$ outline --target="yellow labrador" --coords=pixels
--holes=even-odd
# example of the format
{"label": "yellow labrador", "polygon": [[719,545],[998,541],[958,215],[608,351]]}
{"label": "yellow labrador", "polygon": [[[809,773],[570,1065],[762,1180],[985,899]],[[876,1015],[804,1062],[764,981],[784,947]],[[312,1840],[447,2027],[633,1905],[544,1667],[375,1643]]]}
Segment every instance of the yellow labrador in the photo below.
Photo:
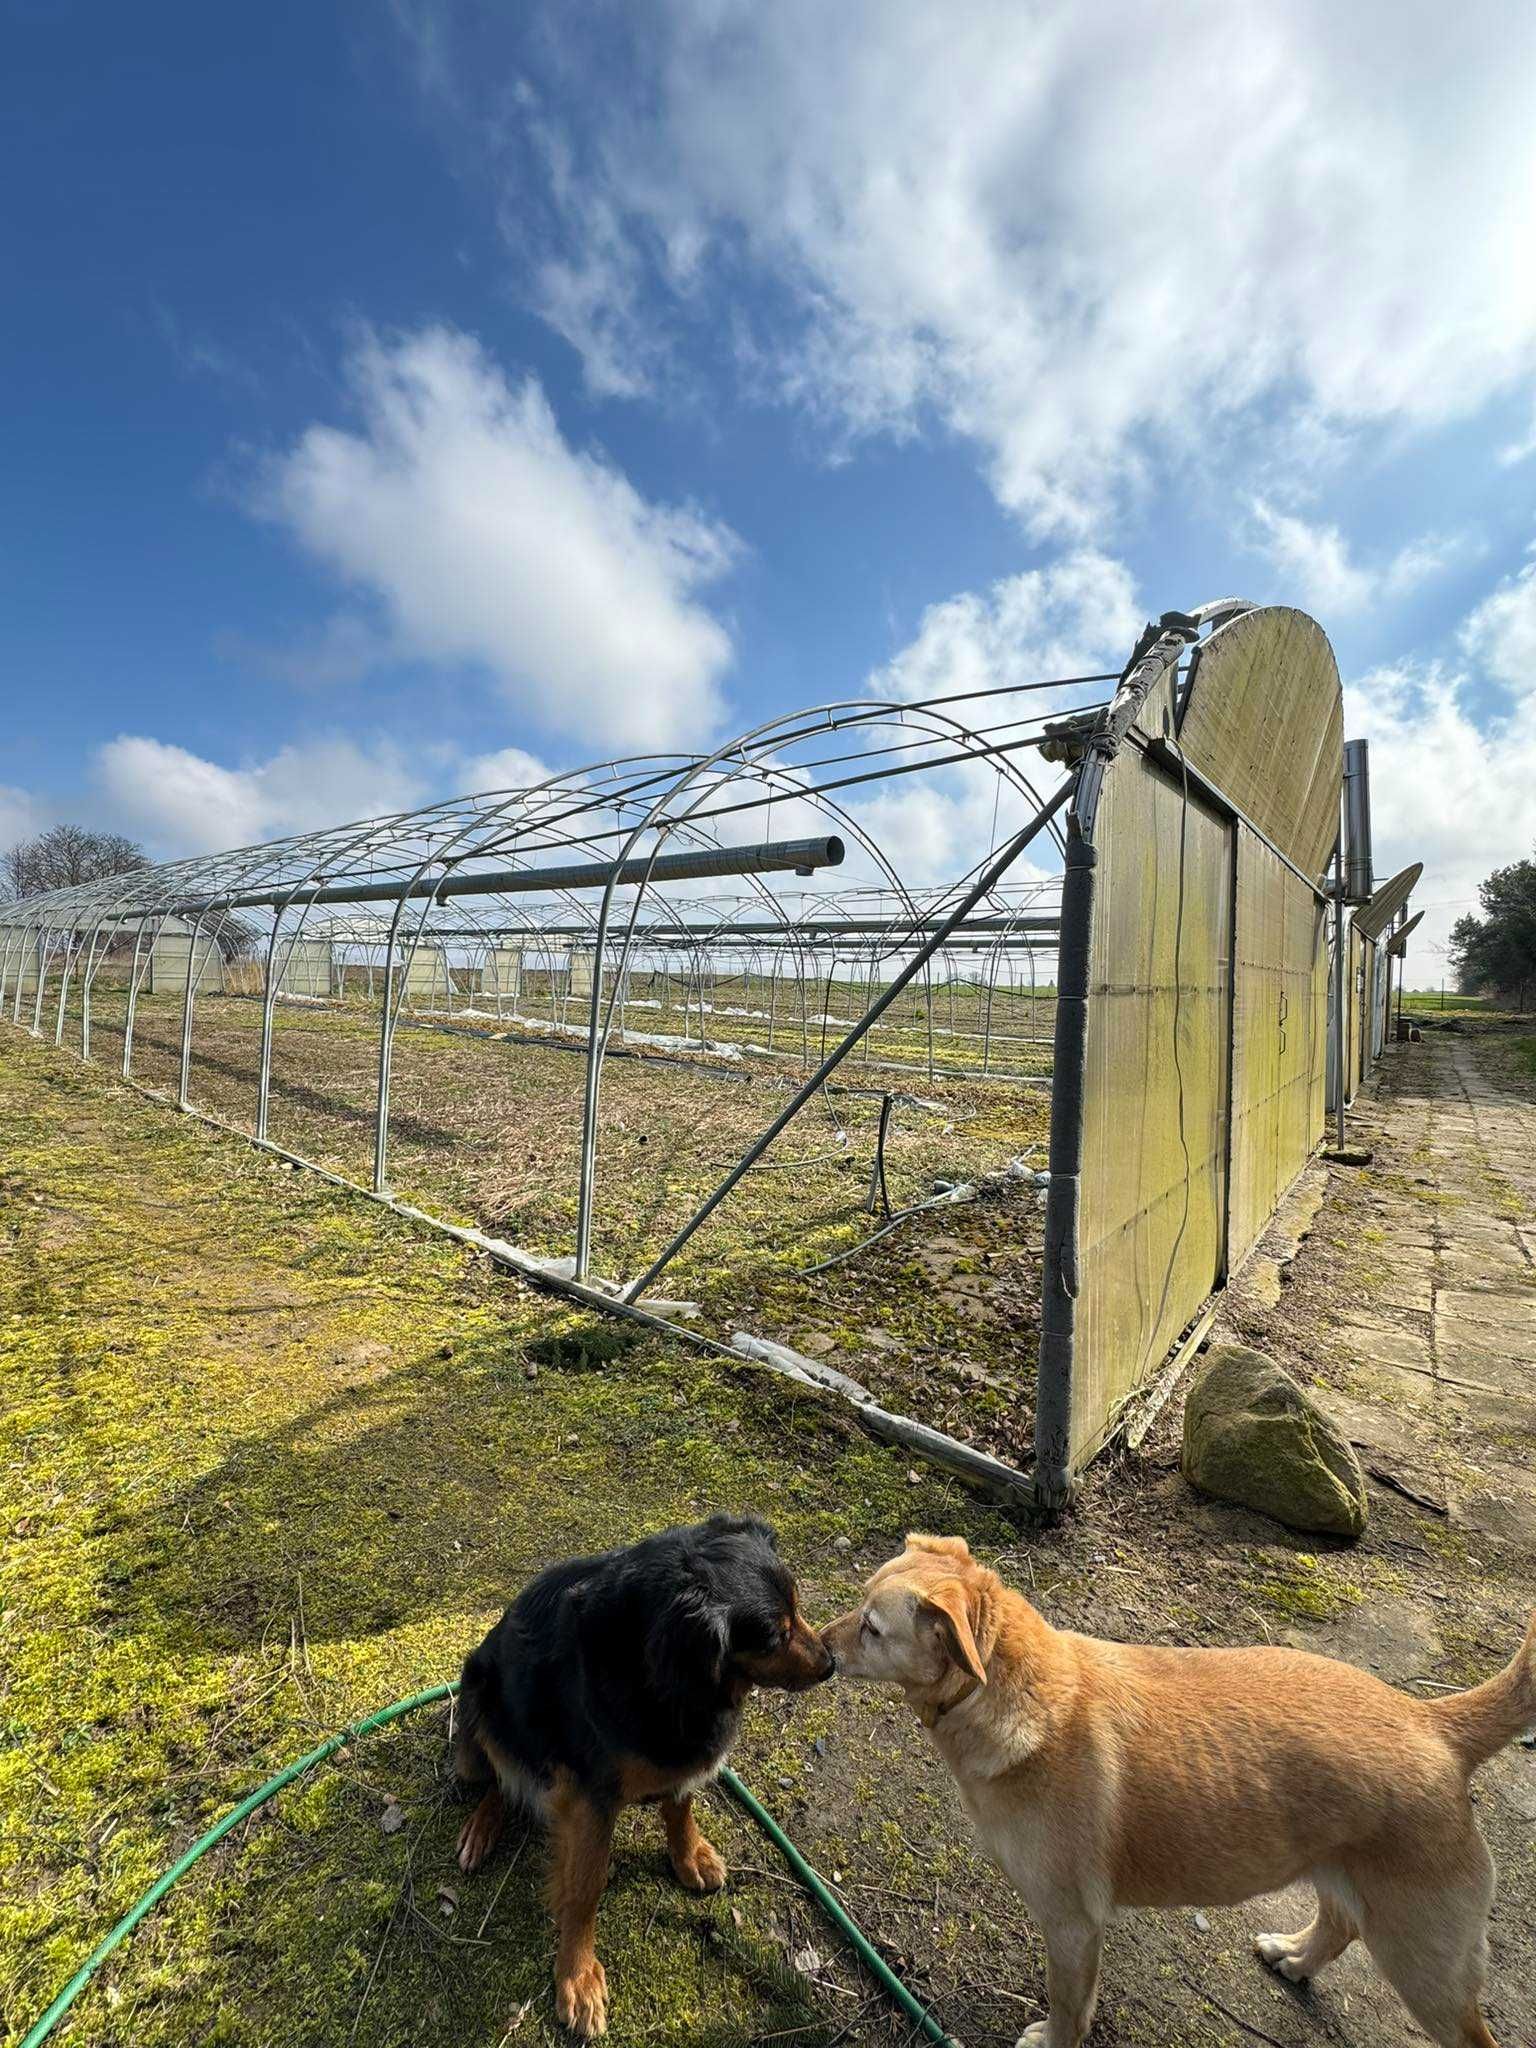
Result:
{"label": "yellow labrador", "polygon": [[1259,1935],[1258,1954],[1289,1979],[1309,1979],[1359,1935],[1422,2027],[1442,2048],[1497,2048],[1479,2011],[1495,1873],[1472,1816],[1468,1777],[1536,1718],[1536,1617],[1521,1653],[1503,1673],[1469,1692],[1429,1701],[1409,1697],[1350,1665],[1289,1649],[1192,1650],[1127,1646],[1057,1630],[969,1554],[963,1539],[916,1535],[869,1580],[863,1605],[822,1632],[843,1675],[898,1683],[950,1769],[985,1852],[1015,1884],[1047,1941],[1049,2017],[1027,2028],[1019,2048],[1077,2048],[1093,2020],[1104,1928],[1116,1908],[1230,1905],[1309,1877],[1318,1892],[1317,1916],[1300,1933]]}

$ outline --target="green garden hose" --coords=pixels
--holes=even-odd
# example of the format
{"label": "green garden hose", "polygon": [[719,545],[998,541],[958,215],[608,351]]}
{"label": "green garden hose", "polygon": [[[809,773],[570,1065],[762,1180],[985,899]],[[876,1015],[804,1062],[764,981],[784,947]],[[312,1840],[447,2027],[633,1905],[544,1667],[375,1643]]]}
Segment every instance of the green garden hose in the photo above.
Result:
{"label": "green garden hose", "polygon": [[[453,1696],[459,1689],[454,1681],[430,1687],[349,1725],[267,1780],[192,1844],[108,1933],[25,2036],[20,2048],[41,2048],[100,1967],[173,1886],[212,1847],[281,1790],[327,1759],[345,1744],[423,1707]],[[927,2038],[945,2048],[958,2046],[887,1965],[814,1870],[734,1773],[723,1768],[719,1776],[726,1790],[765,1833],[830,1920],[848,1940],[864,1964]]]}

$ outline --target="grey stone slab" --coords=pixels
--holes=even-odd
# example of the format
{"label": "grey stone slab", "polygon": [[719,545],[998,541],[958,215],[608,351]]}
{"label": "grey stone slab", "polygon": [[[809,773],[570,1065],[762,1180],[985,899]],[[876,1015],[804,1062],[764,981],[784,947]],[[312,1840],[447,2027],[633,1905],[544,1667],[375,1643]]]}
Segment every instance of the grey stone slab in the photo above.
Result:
{"label": "grey stone slab", "polygon": [[1536,1400],[1523,1399],[1506,1392],[1485,1393],[1443,1383],[1443,1405],[1464,1417],[1468,1425],[1480,1434],[1496,1432],[1503,1437],[1529,1438],[1536,1446]]}
{"label": "grey stone slab", "polygon": [[1420,1334],[1399,1326],[1352,1317],[1340,1321],[1335,1334],[1336,1341],[1352,1356],[1394,1366],[1405,1365],[1431,1372],[1434,1365],[1434,1352],[1427,1332]]}
{"label": "grey stone slab", "polygon": [[1528,1333],[1498,1333],[1463,1322],[1453,1325],[1437,1320],[1434,1356],[1442,1371],[1506,1385],[1506,1374],[1536,1392],[1536,1343]]}
{"label": "grey stone slab", "polygon": [[1518,1248],[1502,1248],[1489,1245],[1475,1251],[1468,1248],[1444,1248],[1437,1255],[1437,1272],[1442,1286],[1454,1289],[1492,1287],[1516,1289],[1523,1287],[1536,1288],[1536,1272]]}
{"label": "grey stone slab", "polygon": [[[1368,1457],[1373,1454],[1389,1463],[1405,1477],[1414,1472],[1428,1474],[1432,1449],[1432,1432],[1396,1407],[1377,1401],[1364,1401],[1330,1387],[1316,1386],[1310,1389],[1317,1402],[1343,1432]],[[1438,1478],[1431,1482],[1426,1478],[1425,1492],[1439,1492]]]}
{"label": "grey stone slab", "polygon": [[1488,1289],[1465,1291],[1442,1288],[1436,1298],[1437,1329],[1443,1326],[1452,1331],[1464,1323],[1521,1334],[1536,1333],[1536,1291],[1526,1292]]}

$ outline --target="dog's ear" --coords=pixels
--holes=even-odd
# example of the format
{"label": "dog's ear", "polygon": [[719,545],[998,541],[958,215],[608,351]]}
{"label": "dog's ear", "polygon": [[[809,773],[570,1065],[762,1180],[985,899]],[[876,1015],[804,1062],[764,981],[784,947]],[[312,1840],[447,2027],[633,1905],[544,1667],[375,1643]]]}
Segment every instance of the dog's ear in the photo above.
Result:
{"label": "dog's ear", "polygon": [[650,1636],[649,1655],[657,1680],[675,1682],[679,1675],[703,1674],[714,1687],[722,1684],[730,1640],[730,1619],[727,1611],[702,1584],[693,1584],[680,1591],[661,1612]]}
{"label": "dog's ear", "polygon": [[924,1611],[933,1617],[951,1660],[966,1669],[982,1684],[987,1684],[987,1674],[976,1644],[967,1588],[959,1579],[949,1579],[924,1589],[920,1596]]}
{"label": "dog's ear", "polygon": [[907,1548],[959,1559],[969,1560],[970,1555],[965,1538],[950,1536],[937,1536],[909,1532],[904,1540]]}
{"label": "dog's ear", "polygon": [[711,1535],[750,1535],[762,1537],[777,1554],[778,1546],[777,1533],[773,1525],[756,1514],[715,1513],[702,1525]]}

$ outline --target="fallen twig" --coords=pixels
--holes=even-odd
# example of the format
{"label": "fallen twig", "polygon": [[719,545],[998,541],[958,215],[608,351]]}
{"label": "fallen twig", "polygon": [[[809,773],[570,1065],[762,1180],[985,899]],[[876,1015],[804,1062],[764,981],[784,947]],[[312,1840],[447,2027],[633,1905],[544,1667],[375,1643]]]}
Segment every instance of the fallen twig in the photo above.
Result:
{"label": "fallen twig", "polygon": [[1286,2048],[1286,2044],[1256,2025],[1246,2020],[1226,2006],[1210,1992],[1196,1983],[1194,1979],[1185,1972],[1183,1980],[1193,1993],[1214,2008],[1245,2033],[1268,2044],[1270,2048]]}

